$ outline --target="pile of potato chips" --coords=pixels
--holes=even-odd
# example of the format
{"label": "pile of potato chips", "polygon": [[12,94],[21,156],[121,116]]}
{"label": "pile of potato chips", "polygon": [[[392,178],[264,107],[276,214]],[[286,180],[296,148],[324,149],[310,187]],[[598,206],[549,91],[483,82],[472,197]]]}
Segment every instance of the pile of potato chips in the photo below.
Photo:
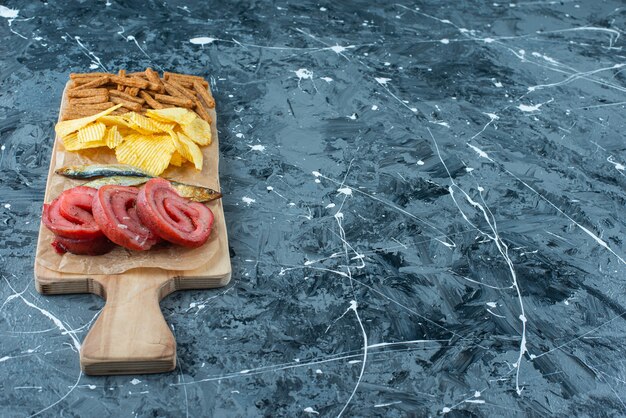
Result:
{"label": "pile of potato chips", "polygon": [[66,150],[71,151],[100,147],[107,147],[114,150],[119,163],[136,166],[155,176],[159,176],[170,164],[180,166],[186,161],[191,161],[197,170],[202,170],[203,156],[199,146],[211,144],[211,129],[208,123],[191,110],[176,107],[151,110],[147,110],[145,116],[134,112],[129,112],[122,115],[113,116],[109,114],[122,105],[118,105],[92,116],[59,122],[54,129],[62,140]]}

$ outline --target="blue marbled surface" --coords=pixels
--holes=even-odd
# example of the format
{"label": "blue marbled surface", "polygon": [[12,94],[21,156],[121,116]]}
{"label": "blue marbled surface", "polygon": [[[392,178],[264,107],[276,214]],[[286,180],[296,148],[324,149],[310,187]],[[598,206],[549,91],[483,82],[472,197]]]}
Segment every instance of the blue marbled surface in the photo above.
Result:
{"label": "blue marbled surface", "polygon": [[[214,416],[219,417],[276,416],[576,416],[609,417],[626,415],[626,371],[623,344],[626,333],[626,171],[626,96],[625,5],[622,1],[407,2],[335,2],[7,1],[0,10],[0,416]],[[178,370],[162,375],[92,377],[81,374],[77,349],[104,304],[96,295],[41,296],[34,289],[32,264],[60,95],[70,72],[147,68],[201,74],[209,79],[217,103],[221,174],[234,277],[226,289],[174,293],[160,304],[178,342]]]}

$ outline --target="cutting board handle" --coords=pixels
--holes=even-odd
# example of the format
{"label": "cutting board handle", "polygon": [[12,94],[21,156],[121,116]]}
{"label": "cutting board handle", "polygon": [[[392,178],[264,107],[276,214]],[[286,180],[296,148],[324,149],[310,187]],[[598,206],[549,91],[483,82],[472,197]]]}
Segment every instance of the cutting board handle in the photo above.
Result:
{"label": "cutting board handle", "polygon": [[173,370],[176,366],[176,343],[171,331],[166,323],[159,306],[160,288],[168,281],[167,272],[151,269],[152,273],[148,278],[145,272],[137,273],[130,271],[122,275],[105,277],[97,280],[103,288],[106,304],[96,322],[83,342],[80,355],[81,366],[86,374],[95,375],[160,373]]}

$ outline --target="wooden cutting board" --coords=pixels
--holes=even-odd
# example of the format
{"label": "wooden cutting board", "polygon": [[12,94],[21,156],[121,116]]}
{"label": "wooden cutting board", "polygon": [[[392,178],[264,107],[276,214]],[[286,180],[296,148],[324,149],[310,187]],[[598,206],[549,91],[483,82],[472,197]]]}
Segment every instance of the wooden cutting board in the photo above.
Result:
{"label": "wooden cutting board", "polygon": [[[37,290],[46,295],[81,293],[92,293],[103,297],[106,301],[104,308],[82,344],[80,354],[80,366],[87,375],[101,375],[159,373],[173,370],[176,366],[176,342],[161,312],[159,305],[160,300],[177,290],[217,288],[229,283],[231,276],[231,268],[226,227],[222,202],[218,200],[208,204],[216,217],[210,241],[201,248],[206,249],[207,263],[196,268],[189,270],[180,265],[180,269],[169,269],[140,267],[117,274],[66,273],[62,268],[55,270],[42,265],[43,252],[51,243],[51,234],[44,226],[40,227],[34,270]],[[201,184],[219,190],[218,159],[219,142],[217,136],[215,111],[211,108],[213,142],[203,151],[207,159],[202,172],[194,184]],[[51,186],[55,181],[57,190],[59,180],[54,171],[68,161],[69,153],[64,151],[60,138],[55,138],[46,189],[45,202],[50,202],[57,195],[51,195]],[[85,256],[89,263],[98,263],[98,257]],[[80,183],[68,181],[62,188],[67,189]],[[67,105],[66,91],[64,91],[61,108]],[[101,162],[95,155],[93,162]]]}

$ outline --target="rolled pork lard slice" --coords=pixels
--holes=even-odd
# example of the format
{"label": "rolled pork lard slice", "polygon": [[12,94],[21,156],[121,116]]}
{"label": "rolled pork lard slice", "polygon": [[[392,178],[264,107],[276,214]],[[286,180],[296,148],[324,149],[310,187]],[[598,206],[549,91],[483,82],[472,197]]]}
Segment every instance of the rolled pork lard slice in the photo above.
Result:
{"label": "rolled pork lard slice", "polygon": [[104,254],[109,252],[116,246],[105,236],[104,235],[93,239],[74,239],[57,236],[55,238],[51,245],[52,245],[58,254],[63,254],[67,252],[78,255],[86,255],[95,256]]}
{"label": "rolled pork lard slice", "polygon": [[60,204],[59,209],[60,214],[66,219],[72,222],[82,224],[94,221],[92,213],[92,206],[93,198],[97,191],[91,188],[82,186],[77,186],[63,192],[59,197]]}
{"label": "rolled pork lard slice", "polygon": [[153,232],[140,222],[135,209],[137,196],[139,192],[136,188],[123,186],[108,185],[100,188],[94,197],[93,204],[93,213],[96,221],[104,233],[111,241],[128,249],[140,251],[149,250],[159,239]]}
{"label": "rolled pork lard slice", "polygon": [[210,234],[214,220],[214,216],[210,209],[203,204],[191,201],[180,196],[167,180],[159,178],[155,178],[148,181],[137,197],[137,213],[143,224],[160,237],[172,243],[191,248],[196,248],[206,243]]}
{"label": "rolled pork lard slice", "polygon": [[[99,226],[95,220],[91,212],[84,204],[85,197],[92,198],[95,194],[93,189],[80,187],[78,191],[71,189],[64,192],[49,204],[44,204],[43,209],[42,221],[46,227],[56,235],[62,237],[71,239],[86,240],[100,238],[103,234]],[[64,209],[62,213],[61,209],[62,205]],[[63,215],[68,213],[68,217]],[[74,205],[78,202],[78,206]]]}

